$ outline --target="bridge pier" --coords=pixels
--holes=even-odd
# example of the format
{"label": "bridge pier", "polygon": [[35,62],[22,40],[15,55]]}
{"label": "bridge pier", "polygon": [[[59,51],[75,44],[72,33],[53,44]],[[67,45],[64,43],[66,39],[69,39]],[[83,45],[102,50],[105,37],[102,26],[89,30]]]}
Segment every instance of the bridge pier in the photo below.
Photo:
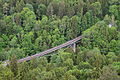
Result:
{"label": "bridge pier", "polygon": [[76,43],[74,43],[73,46],[73,51],[75,54],[76,50]]}

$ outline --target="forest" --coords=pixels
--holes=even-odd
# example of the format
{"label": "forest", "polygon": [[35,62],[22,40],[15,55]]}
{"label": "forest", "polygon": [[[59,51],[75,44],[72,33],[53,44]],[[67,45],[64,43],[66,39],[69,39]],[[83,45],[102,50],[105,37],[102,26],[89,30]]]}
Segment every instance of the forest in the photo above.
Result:
{"label": "forest", "polygon": [[[0,0],[0,80],[120,80],[120,0]],[[27,57],[54,47],[64,43],[79,36],[83,36],[82,40],[78,41],[76,48],[76,53],[69,47],[63,48],[48,55],[34,59],[27,62],[17,63],[17,60]],[[10,61],[9,65],[5,66],[3,64],[4,61]]]}

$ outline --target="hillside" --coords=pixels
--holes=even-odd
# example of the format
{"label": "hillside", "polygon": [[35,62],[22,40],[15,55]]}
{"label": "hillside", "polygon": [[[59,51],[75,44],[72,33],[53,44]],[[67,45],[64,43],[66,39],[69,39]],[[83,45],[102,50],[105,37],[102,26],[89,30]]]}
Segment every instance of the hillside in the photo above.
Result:
{"label": "hillside", "polygon": [[[0,80],[120,80],[120,0],[0,0],[0,62],[8,60],[10,61],[10,65],[6,66],[6,67],[0,64]],[[31,60],[31,61],[21,63],[17,63],[17,60],[24,58],[49,49],[57,46],[75,38],[79,36],[84,37],[77,44],[75,53],[70,47],[66,47],[54,52],[49,56],[45,56]]]}

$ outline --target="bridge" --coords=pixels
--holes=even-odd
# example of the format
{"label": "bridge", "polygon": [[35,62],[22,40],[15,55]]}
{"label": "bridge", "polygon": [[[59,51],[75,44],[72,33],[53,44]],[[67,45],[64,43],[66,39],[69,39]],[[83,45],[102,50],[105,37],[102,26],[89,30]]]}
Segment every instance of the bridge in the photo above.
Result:
{"label": "bridge", "polygon": [[[69,41],[67,41],[67,42],[55,47],[44,51],[31,56],[26,57],[21,59],[17,61],[19,63],[31,60],[32,59],[43,56],[50,53],[60,49],[68,46],[74,44],[74,52],[75,50],[75,43],[83,38],[81,37],[83,36],[79,36]],[[6,62],[5,63],[5,64],[9,64],[9,61],[8,61]]]}

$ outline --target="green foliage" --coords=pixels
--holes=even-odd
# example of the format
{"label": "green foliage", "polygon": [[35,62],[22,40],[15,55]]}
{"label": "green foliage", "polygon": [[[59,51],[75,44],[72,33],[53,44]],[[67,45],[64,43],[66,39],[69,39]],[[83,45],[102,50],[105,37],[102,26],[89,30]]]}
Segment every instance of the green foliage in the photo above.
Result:
{"label": "green foliage", "polygon": [[119,18],[119,14],[118,7],[117,5],[114,5],[110,6],[109,12],[117,18]]}
{"label": "green foliage", "polygon": [[14,75],[10,69],[5,67],[1,65],[0,66],[0,80],[14,80],[13,75],[14,77]]}
{"label": "green foliage", "polygon": [[13,73],[15,77],[17,76],[18,72],[18,67],[16,57],[14,54],[10,60],[10,63],[8,64],[10,68],[10,69]]}
{"label": "green foliage", "polygon": [[108,62],[111,63],[115,61],[116,61],[117,57],[115,54],[116,53],[110,52],[105,56],[108,58]]}
{"label": "green foliage", "polygon": [[23,7],[25,7],[25,3],[24,0],[19,0],[21,1],[18,0],[16,3],[16,12],[18,12],[22,11]]}
{"label": "green foliage", "polygon": [[[117,53],[115,49],[118,49],[119,46],[117,45],[118,43],[119,41],[117,36],[118,34],[117,28],[115,27],[110,28],[104,23],[106,22],[101,21],[103,22],[99,22],[94,26],[90,28],[83,33],[83,36],[86,38],[83,38],[83,44],[84,44],[86,48],[90,48],[90,49],[94,47],[99,47],[101,50],[101,52],[107,54],[105,53],[109,51],[116,52]],[[113,45],[116,46],[117,47],[113,47]],[[116,41],[117,43],[116,45],[115,45]]]}
{"label": "green foliage", "polygon": [[118,73],[119,75],[120,73],[120,62],[113,62],[112,67],[113,65],[113,67]]}
{"label": "green foliage", "polygon": [[[115,71],[114,71],[109,67],[105,67],[107,66],[103,67],[102,71],[102,75],[101,73],[99,80],[119,80],[120,78]],[[109,76],[108,77],[108,75],[109,75]]]}
{"label": "green foliage", "polygon": [[38,4],[37,12],[36,12],[39,19],[41,19],[44,14],[45,16],[46,12],[46,6],[44,4],[40,4],[39,6]]}
{"label": "green foliage", "polygon": [[100,2],[96,2],[91,4],[91,9],[93,12],[95,16],[100,15],[102,14],[101,10],[101,6]]}
{"label": "green foliage", "polygon": [[30,9],[32,11],[34,11],[34,9],[32,5],[30,4],[26,4],[26,7]]}
{"label": "green foliage", "polygon": [[[4,67],[0,64],[0,80],[119,80],[120,72],[120,14],[120,4],[119,0],[0,0],[0,63],[6,63],[6,60],[10,59],[10,65]],[[26,62],[17,64],[17,60],[46,50],[53,47],[57,46],[76,37],[82,35],[83,39],[77,43],[76,53],[73,53],[72,49],[68,47],[61,51],[58,52],[56,51],[52,53],[58,53],[54,55],[47,55],[47,57],[42,57]],[[15,56],[12,55],[17,55]]]}

